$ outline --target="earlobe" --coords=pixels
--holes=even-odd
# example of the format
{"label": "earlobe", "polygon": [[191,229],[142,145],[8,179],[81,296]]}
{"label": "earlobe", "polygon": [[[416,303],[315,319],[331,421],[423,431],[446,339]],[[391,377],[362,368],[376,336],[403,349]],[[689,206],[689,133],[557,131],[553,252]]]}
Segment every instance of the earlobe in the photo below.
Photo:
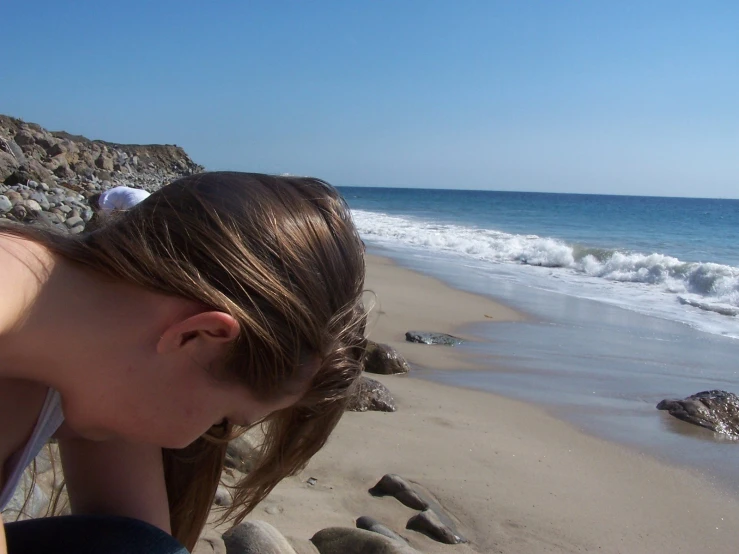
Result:
{"label": "earlobe", "polygon": [[221,344],[230,342],[237,338],[240,332],[239,324],[231,315],[218,311],[208,311],[199,313],[170,325],[161,336],[157,344],[157,353],[162,354],[169,353],[185,346],[197,338],[213,344]]}

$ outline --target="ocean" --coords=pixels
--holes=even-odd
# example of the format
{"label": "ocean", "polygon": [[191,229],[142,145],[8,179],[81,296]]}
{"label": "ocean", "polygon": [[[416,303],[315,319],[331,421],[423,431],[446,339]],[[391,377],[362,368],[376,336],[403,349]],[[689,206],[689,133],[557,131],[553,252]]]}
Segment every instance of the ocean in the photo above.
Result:
{"label": "ocean", "polygon": [[662,398],[687,396],[702,390],[720,388],[739,393],[739,221],[739,200],[445,190],[341,187],[368,250],[391,258],[401,265],[435,276],[455,287],[494,298],[529,315],[525,322],[480,324],[466,330],[480,340],[462,347],[491,371],[424,372],[425,377],[535,402],[589,433],[620,442],[678,464],[688,465],[739,492],[739,442],[722,440],[711,433],[676,420],[654,408]]}

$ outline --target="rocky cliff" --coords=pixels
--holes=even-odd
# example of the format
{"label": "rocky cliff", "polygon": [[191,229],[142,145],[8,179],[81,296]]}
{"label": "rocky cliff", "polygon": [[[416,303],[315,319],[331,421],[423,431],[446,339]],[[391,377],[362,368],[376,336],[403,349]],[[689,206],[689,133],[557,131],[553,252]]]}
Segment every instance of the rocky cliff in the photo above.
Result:
{"label": "rocky cliff", "polygon": [[29,222],[40,220],[71,232],[80,232],[92,215],[86,200],[90,196],[115,186],[126,185],[152,191],[179,177],[203,171],[203,167],[195,163],[182,148],[175,145],[129,145],[89,139],[64,132],[51,132],[38,125],[0,114],[0,218]]}

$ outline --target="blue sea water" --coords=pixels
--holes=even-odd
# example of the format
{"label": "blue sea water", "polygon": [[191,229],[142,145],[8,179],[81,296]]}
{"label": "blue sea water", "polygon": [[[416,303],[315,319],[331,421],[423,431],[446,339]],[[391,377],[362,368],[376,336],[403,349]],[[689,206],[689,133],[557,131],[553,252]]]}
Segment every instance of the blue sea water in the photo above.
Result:
{"label": "blue sea water", "polygon": [[351,208],[356,223],[369,251],[388,256],[403,265],[434,276],[458,288],[492,297],[529,315],[525,322],[479,324],[464,331],[480,340],[461,347],[491,371],[424,372],[425,376],[447,383],[485,390],[541,404],[589,433],[629,444],[675,463],[693,466],[739,493],[739,444],[679,421],[654,408],[661,399],[687,396],[703,390],[719,388],[739,393],[739,200],[734,200],[345,187],[341,189]]}
{"label": "blue sea water", "polygon": [[643,313],[681,322],[708,332],[739,337],[739,200],[471,191],[347,187],[343,189],[361,233],[368,243],[396,250],[431,251],[450,256],[450,263],[474,264],[531,286],[617,305]]}

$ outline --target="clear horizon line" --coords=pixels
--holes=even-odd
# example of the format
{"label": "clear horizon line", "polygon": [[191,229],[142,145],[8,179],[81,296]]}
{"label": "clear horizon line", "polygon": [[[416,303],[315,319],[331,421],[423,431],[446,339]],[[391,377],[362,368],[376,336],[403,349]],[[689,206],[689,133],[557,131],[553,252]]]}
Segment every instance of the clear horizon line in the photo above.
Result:
{"label": "clear horizon line", "polygon": [[381,188],[411,190],[437,190],[467,192],[496,192],[515,193],[538,194],[567,195],[594,196],[610,196],[623,197],[646,198],[678,198],[708,200],[739,200],[739,196],[733,197],[712,197],[690,196],[646,194],[642,195],[638,195],[622,193],[602,193],[580,192],[560,192],[529,190],[483,189],[484,188],[472,189],[434,187],[414,186],[396,186],[374,185],[351,185],[342,184],[334,186],[348,188]]}

